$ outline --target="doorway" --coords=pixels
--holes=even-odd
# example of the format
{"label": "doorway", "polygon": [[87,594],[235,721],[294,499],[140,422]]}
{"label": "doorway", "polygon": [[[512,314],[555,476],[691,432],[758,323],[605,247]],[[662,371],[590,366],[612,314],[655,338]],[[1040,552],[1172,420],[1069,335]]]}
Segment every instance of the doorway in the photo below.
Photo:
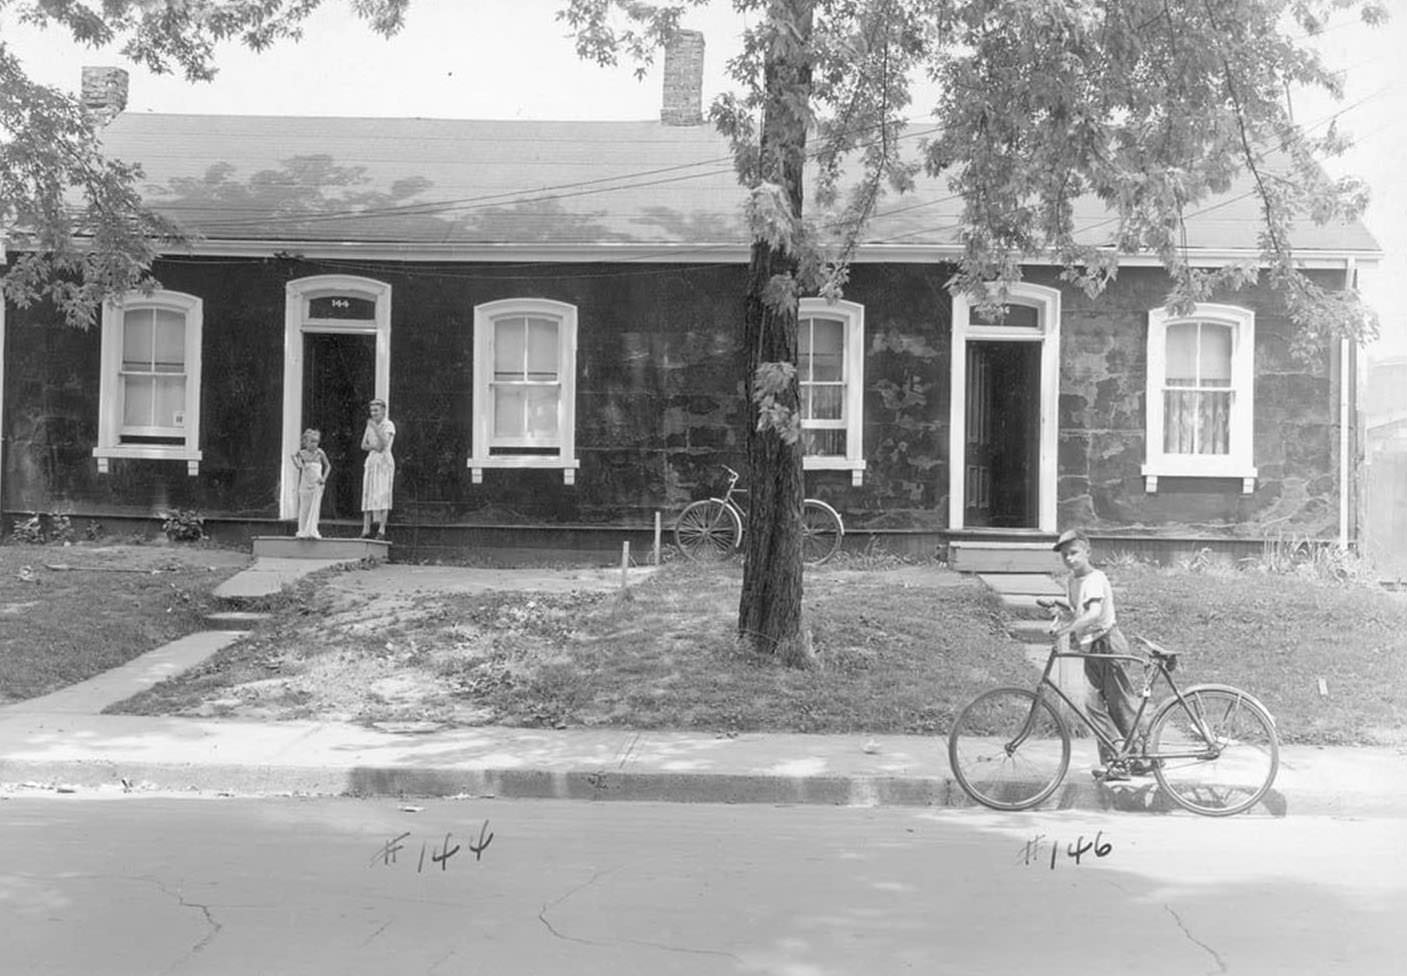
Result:
{"label": "doorway", "polygon": [[1036,528],[1038,523],[1040,420],[1040,344],[1029,342],[993,341],[969,341],[966,345],[966,374],[964,508],[964,527]]}
{"label": "doorway", "polygon": [[359,442],[367,414],[366,406],[375,388],[376,338],[374,334],[305,332],[303,336],[303,391],[300,430],[315,426],[322,434],[321,444],[334,469],[324,493],[320,517],[325,520],[360,520],[360,506],[362,454]]}

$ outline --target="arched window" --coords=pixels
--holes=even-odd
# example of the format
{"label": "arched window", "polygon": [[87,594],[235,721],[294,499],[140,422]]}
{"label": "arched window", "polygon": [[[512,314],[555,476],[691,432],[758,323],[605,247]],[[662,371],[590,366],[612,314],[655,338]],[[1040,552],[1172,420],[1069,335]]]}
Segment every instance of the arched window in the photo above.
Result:
{"label": "arched window", "polygon": [[474,370],[473,443],[468,463],[474,483],[481,483],[484,468],[540,468],[561,469],[566,484],[573,484],[579,461],[575,455],[574,427],[577,338],[577,310],[573,305],[540,299],[510,299],[476,306],[474,320]]}
{"label": "arched window", "polygon": [[1241,478],[1244,493],[1253,490],[1256,473],[1253,459],[1254,350],[1254,312],[1230,305],[1198,304],[1189,315],[1177,316],[1162,308],[1149,313],[1146,413],[1147,460],[1143,467],[1146,490],[1156,492],[1158,476]]}
{"label": "arched window", "polygon": [[191,295],[159,290],[148,296],[134,291],[104,305],[102,315],[101,360],[98,443],[93,450],[100,473],[107,473],[112,458],[131,458],[186,461],[189,475],[198,474],[201,370],[202,300]]}
{"label": "arched window", "polygon": [[852,470],[854,484],[859,486],[865,466],[863,451],[863,305],[845,301],[829,302],[821,298],[802,298],[798,310],[798,376],[802,421],[803,466],[808,470]]}

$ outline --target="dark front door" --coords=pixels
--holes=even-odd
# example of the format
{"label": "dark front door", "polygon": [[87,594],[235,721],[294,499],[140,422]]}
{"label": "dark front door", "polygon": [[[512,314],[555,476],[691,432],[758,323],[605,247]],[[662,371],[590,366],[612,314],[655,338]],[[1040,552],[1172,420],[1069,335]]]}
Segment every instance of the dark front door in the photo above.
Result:
{"label": "dark front door", "polygon": [[304,363],[302,421],[300,429],[317,428],[322,432],[321,444],[334,469],[325,490],[321,512],[321,519],[360,519],[361,480],[364,457],[360,447],[362,433],[367,416],[367,404],[374,397],[376,340],[374,334],[304,333]]}
{"label": "dark front door", "polygon": [[1036,528],[1039,466],[1040,343],[1012,341],[968,341],[967,352],[966,452],[964,487],[964,525],[970,527]]}

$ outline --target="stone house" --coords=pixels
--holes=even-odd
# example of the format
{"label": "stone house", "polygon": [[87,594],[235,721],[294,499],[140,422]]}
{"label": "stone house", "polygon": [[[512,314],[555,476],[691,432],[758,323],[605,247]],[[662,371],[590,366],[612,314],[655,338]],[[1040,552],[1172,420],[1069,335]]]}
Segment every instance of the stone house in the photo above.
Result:
{"label": "stone house", "polygon": [[[701,119],[698,54],[669,59],[660,121],[568,122],[122,114],[123,87],[97,68],[91,76],[110,154],[143,165],[147,201],[193,234],[154,265],[163,289],[108,305],[97,328],[71,331],[47,308],[5,308],[0,516],[6,525],[30,512],[64,512],[105,522],[146,519],[171,508],[198,509],[217,538],[277,532],[296,512],[291,456],[305,427],[319,427],[335,468],[322,517],[331,534],[359,529],[360,429],[370,397],[385,398],[399,430],[392,540],[413,550],[478,543],[614,548],[719,487],[723,464],[744,467],[743,358],[736,347],[749,246],[727,144]],[[1315,368],[1293,361],[1283,305],[1264,287],[1228,293],[1184,318],[1166,313],[1167,276],[1150,257],[1127,255],[1114,285],[1096,299],[1061,284],[1057,269],[1031,261],[1004,320],[985,320],[946,287],[954,266],[956,200],[937,182],[881,206],[859,251],[844,301],[802,300],[800,336],[807,490],[842,512],[851,543],[917,552],[972,538],[1039,542],[1076,523],[1120,547],[1160,556],[1207,545],[1249,549],[1272,537],[1355,537],[1355,349],[1335,345]],[[1255,257],[1259,215],[1251,192],[1238,189],[1187,217],[1188,254],[1208,264]],[[1379,255],[1371,236],[1358,224],[1302,228],[1296,250],[1317,279],[1338,286]],[[1111,224],[1096,204],[1079,218],[1093,236]]]}

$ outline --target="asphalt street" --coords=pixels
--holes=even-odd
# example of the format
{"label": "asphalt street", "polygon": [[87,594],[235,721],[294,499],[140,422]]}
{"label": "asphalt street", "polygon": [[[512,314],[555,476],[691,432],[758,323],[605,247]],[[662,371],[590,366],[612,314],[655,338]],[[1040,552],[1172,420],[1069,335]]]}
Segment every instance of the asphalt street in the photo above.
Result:
{"label": "asphalt street", "polygon": [[1407,915],[1407,834],[1400,819],[1241,816],[1219,821],[1190,816],[1082,811],[1006,814],[980,810],[461,799],[240,798],[18,794],[0,800],[0,955],[5,973],[98,976],[170,974],[777,974],[788,976],[906,973],[1383,974],[1407,972],[1400,923]]}

